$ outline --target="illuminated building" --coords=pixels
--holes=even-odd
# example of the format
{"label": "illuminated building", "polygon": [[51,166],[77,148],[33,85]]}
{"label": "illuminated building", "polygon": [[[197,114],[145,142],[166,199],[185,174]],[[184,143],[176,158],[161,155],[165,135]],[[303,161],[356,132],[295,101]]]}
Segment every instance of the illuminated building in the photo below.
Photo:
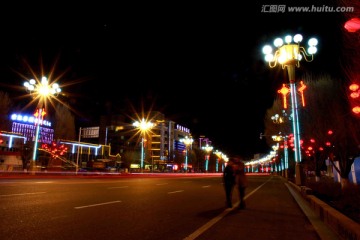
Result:
{"label": "illuminated building", "polygon": [[[153,123],[151,130],[147,131],[145,140],[144,161],[144,170],[149,171],[164,171],[165,169],[171,171],[177,171],[185,168],[184,160],[186,156],[186,144],[180,140],[191,136],[190,129],[187,128],[178,124],[173,121],[165,119],[165,115],[159,112],[154,111],[149,113],[145,119]],[[121,115],[114,115],[110,116],[101,116],[99,135],[99,144],[111,144],[112,154],[118,153],[121,155],[130,150],[134,149],[140,151],[141,145],[140,140],[138,140],[137,128],[132,125],[134,119],[139,121],[142,119],[134,118],[128,119]],[[137,160],[133,160],[132,165],[134,169],[140,168],[141,161]],[[193,165],[189,162],[187,166],[188,170],[191,171]]]}
{"label": "illuminated building", "polygon": [[[34,124],[37,119],[32,115],[25,115],[15,113],[11,115],[12,127],[12,132],[15,133],[22,134],[26,139],[26,141],[30,141],[31,142],[35,141],[36,131],[36,127],[38,127]],[[49,144],[52,143],[54,136],[54,129],[51,128],[52,123],[46,120],[43,120],[40,125],[40,128],[38,140],[39,143],[45,143]]]}

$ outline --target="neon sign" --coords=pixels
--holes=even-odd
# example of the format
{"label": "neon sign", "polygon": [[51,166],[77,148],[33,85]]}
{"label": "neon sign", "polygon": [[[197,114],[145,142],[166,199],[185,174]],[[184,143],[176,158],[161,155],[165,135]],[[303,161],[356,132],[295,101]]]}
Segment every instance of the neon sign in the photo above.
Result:
{"label": "neon sign", "polygon": [[[33,116],[29,115],[24,115],[15,113],[11,115],[11,120],[15,122],[20,122],[24,123],[37,124],[38,122],[41,124],[39,125],[44,125],[48,127],[51,127],[52,123],[46,120],[43,120],[43,116],[45,115],[45,111],[44,113],[43,111],[42,118],[39,120],[38,117]],[[36,114],[35,112],[34,116]]]}

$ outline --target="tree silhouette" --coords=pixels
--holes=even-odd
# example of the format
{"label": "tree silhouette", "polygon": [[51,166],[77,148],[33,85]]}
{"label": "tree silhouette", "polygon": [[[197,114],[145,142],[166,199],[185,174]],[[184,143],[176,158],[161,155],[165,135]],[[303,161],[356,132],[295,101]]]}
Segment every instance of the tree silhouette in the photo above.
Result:
{"label": "tree silhouette", "polygon": [[11,127],[11,122],[9,116],[11,108],[12,110],[13,103],[9,96],[9,94],[5,92],[1,91],[0,92],[0,120],[1,118],[0,125],[0,130],[9,131],[10,131]]}
{"label": "tree silhouette", "polygon": [[76,140],[75,122],[74,117],[71,113],[69,109],[65,106],[61,104],[57,104],[55,110],[55,121],[54,134],[56,139]]}

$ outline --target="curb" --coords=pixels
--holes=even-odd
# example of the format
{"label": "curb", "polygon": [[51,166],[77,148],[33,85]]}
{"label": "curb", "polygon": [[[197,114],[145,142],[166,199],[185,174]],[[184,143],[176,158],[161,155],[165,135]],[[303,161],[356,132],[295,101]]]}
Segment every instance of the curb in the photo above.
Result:
{"label": "curb", "polygon": [[347,240],[351,239],[352,240],[360,240],[360,224],[356,222],[327,204],[313,195],[312,196],[312,191],[310,188],[303,186],[296,186],[293,182],[289,181],[288,182],[293,188],[297,190],[306,201],[317,216],[332,230],[337,233],[340,239]]}

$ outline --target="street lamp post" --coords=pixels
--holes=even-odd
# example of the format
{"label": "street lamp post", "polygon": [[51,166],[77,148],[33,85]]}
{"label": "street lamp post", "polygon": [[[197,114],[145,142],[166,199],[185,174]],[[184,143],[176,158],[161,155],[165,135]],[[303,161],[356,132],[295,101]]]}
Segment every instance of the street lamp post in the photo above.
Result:
{"label": "street lamp post", "polygon": [[[281,134],[280,139],[277,139],[276,137],[275,141],[283,141],[284,157],[284,164],[281,158],[281,169],[282,173],[284,173],[286,180],[288,177],[288,153],[287,136],[286,132],[281,131],[280,134]],[[282,112],[283,117],[278,114],[275,114],[275,115],[271,117],[272,121],[276,124],[284,124],[286,114],[284,109]],[[274,138],[273,139],[274,141]]]}
{"label": "street lamp post", "polygon": [[36,127],[34,138],[34,143],[33,156],[32,161],[30,165],[32,172],[34,172],[38,145],[40,132],[40,125],[42,125],[43,120],[46,113],[47,100],[50,98],[55,96],[61,92],[61,89],[58,84],[54,82],[50,83],[46,77],[41,77],[41,81],[33,79],[24,82],[24,86],[26,89],[34,99],[33,101],[38,101],[36,112],[34,114],[35,118],[34,123]]}
{"label": "street lamp post", "polygon": [[221,172],[223,172],[225,168],[226,164],[229,160],[229,159],[226,154],[222,153],[221,158],[222,162],[221,167]]}
{"label": "street lamp post", "polygon": [[288,178],[288,147],[287,143],[288,139],[286,133],[285,135],[280,137],[282,138],[284,145],[283,143],[284,153],[284,164],[281,160],[281,169],[283,174],[284,172],[284,176],[287,180]]}
{"label": "street lamp post", "polygon": [[205,158],[205,171],[208,172],[208,167],[210,158],[210,154],[213,149],[213,147],[208,145],[207,143],[206,146],[202,147],[203,151],[204,149],[206,153]]}
{"label": "street lamp post", "polygon": [[281,64],[282,68],[283,69],[287,68],[288,76],[290,84],[291,105],[292,109],[293,132],[294,138],[294,154],[296,165],[296,184],[301,185],[301,171],[300,167],[301,157],[300,134],[298,111],[298,107],[296,94],[295,77],[295,67],[300,67],[300,61],[304,58],[306,61],[311,62],[315,53],[317,52],[317,48],[316,48],[318,41],[314,38],[309,39],[308,44],[309,46],[307,52],[300,44],[303,38],[301,34],[297,34],[293,37],[289,35],[284,38],[285,42],[280,38],[275,38],[274,45],[277,49],[274,54],[271,46],[267,45],[263,47],[263,52],[265,55],[265,59],[269,64],[271,68],[275,67],[277,64]]}
{"label": "street lamp post", "polygon": [[137,127],[139,132],[140,132],[141,136],[141,160],[140,164],[141,172],[143,172],[144,160],[144,147],[145,139],[147,131],[151,129],[154,125],[153,123],[149,122],[147,122],[143,117],[141,121],[135,121],[133,124],[133,126]]}
{"label": "street lamp post", "polygon": [[[214,152],[215,154],[218,158],[216,164],[216,169],[215,167],[217,173],[219,170],[219,163],[221,162],[223,154],[221,151],[217,150]],[[223,168],[222,169],[223,171]]]}
{"label": "street lamp post", "polygon": [[37,109],[34,115],[36,117],[34,123],[36,126],[35,138],[34,143],[33,160],[34,162],[36,159],[37,151],[39,138],[40,126],[41,125],[45,115],[46,115],[46,113],[44,109],[38,108],[40,109]]}
{"label": "street lamp post", "polygon": [[193,144],[193,140],[190,136],[190,139],[187,135],[186,137],[180,140],[180,141],[184,143],[186,147],[186,153],[185,160],[184,169],[186,173],[188,170],[188,147],[191,146],[192,142]]}
{"label": "street lamp post", "polygon": [[[275,162],[274,160],[273,165],[274,166],[272,170],[278,172],[283,169],[280,168],[282,168],[282,164],[281,161],[279,167],[276,162],[276,158],[277,158],[279,154],[278,153],[279,147],[279,143],[276,143],[278,144],[272,146],[272,148],[274,152],[274,158]],[[270,165],[271,167],[271,162]]]}

